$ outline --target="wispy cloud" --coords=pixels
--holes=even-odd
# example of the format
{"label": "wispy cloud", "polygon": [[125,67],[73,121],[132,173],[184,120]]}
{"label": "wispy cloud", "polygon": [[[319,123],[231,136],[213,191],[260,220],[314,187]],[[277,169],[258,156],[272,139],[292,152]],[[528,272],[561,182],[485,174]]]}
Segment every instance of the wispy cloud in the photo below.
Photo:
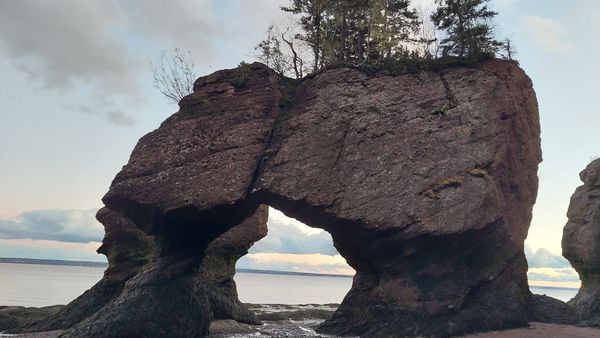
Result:
{"label": "wispy cloud", "polygon": [[286,271],[338,274],[353,275],[354,271],[346,262],[342,256],[338,255],[333,256],[317,254],[291,254],[269,253],[257,253],[246,255],[239,260],[236,268],[256,269]]}
{"label": "wispy cloud", "polygon": [[111,111],[108,111],[106,114],[109,122],[110,122],[116,125],[130,127],[134,125],[135,121],[135,119],[124,112],[122,111],[115,110]]}
{"label": "wispy cloud", "polygon": [[544,248],[540,248],[535,251],[526,245],[525,250],[529,267],[528,274],[529,284],[536,285],[572,287],[579,287],[580,281],[577,273],[566,259],[560,255],[555,254]]}
{"label": "wispy cloud", "polygon": [[[133,33],[146,38],[149,42],[159,45],[163,49],[169,49],[176,46],[185,51],[190,51],[198,65],[208,64],[216,58],[218,48],[214,41],[229,35],[227,29],[214,15],[213,2],[204,0],[170,0],[167,5],[163,0],[129,0],[127,1],[119,1],[122,10],[129,19],[129,28]],[[236,36],[229,36],[230,39]]]}
{"label": "wispy cloud", "polygon": [[49,240],[65,242],[75,242],[79,243],[98,242],[103,238],[104,232],[102,225],[95,218],[96,210],[68,210],[55,209],[51,210],[40,210],[24,212],[14,219],[0,219],[0,239],[22,239]]}
{"label": "wispy cloud", "polygon": [[84,2],[76,0],[52,1],[18,0],[20,1],[0,1],[0,52],[9,57],[18,68],[48,88],[69,89],[78,83],[97,85],[110,92],[130,92],[136,88],[136,77],[139,70],[123,42],[113,33],[115,28],[122,27],[127,21],[115,1]]}
{"label": "wispy cloud", "polygon": [[553,253],[548,250],[543,248],[533,251],[530,247],[526,246],[525,251],[529,267],[532,268],[570,268],[571,266],[569,262],[563,257],[559,255]]}
{"label": "wispy cloud", "polygon": [[23,258],[46,259],[80,260],[91,261],[106,261],[106,257],[95,252],[101,243],[99,242],[80,243],[64,242],[45,240],[17,239],[0,239],[0,257]]}
{"label": "wispy cloud", "polygon": [[542,267],[538,268],[530,268],[528,272],[528,277],[530,280],[541,281],[564,282],[579,282],[579,276],[576,271],[572,268],[555,268]]}
{"label": "wispy cloud", "polygon": [[[250,253],[277,253],[300,254],[320,254],[333,256],[338,254],[337,250],[334,248],[331,235],[323,230],[317,230],[311,229],[293,219],[276,216],[270,216],[268,222],[268,233],[266,237],[256,243],[250,248]],[[277,215],[277,211],[271,209],[270,214]]]}
{"label": "wispy cloud", "polygon": [[82,113],[92,115],[100,115],[105,117],[108,122],[118,126],[132,127],[136,123],[136,119],[131,115],[120,109],[115,102],[109,100],[106,96],[99,93],[94,94],[96,95],[91,96],[85,104],[73,105],[67,105],[66,108],[75,110]]}
{"label": "wispy cloud", "polygon": [[542,47],[550,51],[562,53],[570,51],[574,45],[569,39],[569,32],[564,24],[557,20],[540,16],[529,15],[521,18],[521,25],[524,30],[530,34],[535,42]]}

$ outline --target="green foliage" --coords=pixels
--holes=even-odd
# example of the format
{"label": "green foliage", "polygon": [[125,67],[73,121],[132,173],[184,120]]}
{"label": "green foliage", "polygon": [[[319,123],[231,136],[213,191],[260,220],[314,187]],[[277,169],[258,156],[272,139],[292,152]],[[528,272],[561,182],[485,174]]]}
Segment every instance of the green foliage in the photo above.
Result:
{"label": "green foliage", "polygon": [[232,82],[233,86],[237,89],[241,89],[245,86],[249,76],[251,72],[251,65],[243,61],[238,65],[236,75]]}
{"label": "green foliage", "polygon": [[295,14],[300,15],[300,19],[299,22],[303,30],[303,34],[299,34],[298,38],[306,42],[312,50],[314,61],[314,70],[318,69],[322,63],[321,59],[322,53],[322,47],[324,21],[328,12],[328,10],[334,1],[332,0],[292,0],[291,6],[288,7],[282,6],[281,10]]}
{"label": "green foliage", "polygon": [[267,37],[258,44],[255,49],[259,51],[258,59],[266,65],[276,71],[278,74],[283,75],[286,69],[286,60],[281,48],[281,42],[275,34],[273,24],[267,29]]}
{"label": "green foliage", "polygon": [[410,0],[293,0],[290,7],[282,7],[283,10],[300,16],[299,22],[303,30],[299,37],[311,47],[313,56],[313,71],[337,63],[372,64],[380,64],[385,60],[389,60],[406,57],[410,53],[404,45],[418,31],[420,24],[416,11],[409,8]]}
{"label": "green foliage", "polygon": [[438,7],[436,11],[430,17],[438,29],[444,31],[445,37],[441,40],[440,45],[442,52],[442,56],[456,56],[460,58],[467,58],[473,60],[494,57],[503,44],[495,39],[493,34],[492,27],[489,22],[497,13],[488,9],[486,3],[490,0],[436,0]]}
{"label": "green foliage", "polygon": [[445,106],[435,107],[432,113],[434,115],[445,115],[445,114],[450,108],[448,106],[444,105]]}
{"label": "green foliage", "polygon": [[[469,65],[498,54],[511,60],[515,52],[510,40],[501,43],[495,39],[490,21],[494,18],[496,12],[489,10],[486,4],[489,0],[434,0],[438,7],[431,15],[412,9],[410,0],[290,0],[289,4],[280,9],[296,16],[301,30],[298,34],[290,33],[290,26],[277,36],[271,26],[267,32],[267,38],[256,47],[261,53],[258,58],[281,74],[295,74],[296,78],[303,78],[305,73],[313,74],[339,65],[357,67],[371,73],[383,71],[392,74],[425,70],[435,70],[449,67]],[[302,70],[311,63],[313,69]],[[286,52],[282,46],[287,46],[291,54]],[[310,54],[311,60],[304,62]],[[441,41],[435,35],[442,35]]]}

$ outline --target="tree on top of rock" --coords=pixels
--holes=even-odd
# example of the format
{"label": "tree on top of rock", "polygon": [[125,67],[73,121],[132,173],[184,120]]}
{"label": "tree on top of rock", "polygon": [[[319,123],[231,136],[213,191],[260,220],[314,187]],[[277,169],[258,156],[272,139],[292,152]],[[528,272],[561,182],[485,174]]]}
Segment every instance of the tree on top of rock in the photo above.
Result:
{"label": "tree on top of rock", "polygon": [[495,39],[490,21],[497,13],[489,9],[486,4],[490,0],[436,0],[438,7],[436,11],[430,16],[437,28],[444,31],[446,35],[439,44],[442,49],[442,56],[456,56],[462,58],[478,59],[481,58],[493,57],[503,44]]}
{"label": "tree on top of rock", "polygon": [[328,65],[349,63],[360,64],[378,64],[384,60],[389,60],[405,57],[408,53],[407,44],[417,32],[421,24],[415,10],[410,8],[410,0],[292,0],[290,6],[281,9],[299,16],[298,22],[302,29],[298,37],[309,45],[312,50],[313,72]]}
{"label": "tree on top of rock", "polygon": [[322,48],[323,26],[324,17],[327,12],[327,7],[331,5],[332,0],[292,0],[291,6],[287,7],[284,6],[280,8],[284,11],[299,15],[301,15],[299,22],[305,34],[300,34],[298,37],[307,43],[311,48],[313,52],[314,70],[318,69],[321,64]]}

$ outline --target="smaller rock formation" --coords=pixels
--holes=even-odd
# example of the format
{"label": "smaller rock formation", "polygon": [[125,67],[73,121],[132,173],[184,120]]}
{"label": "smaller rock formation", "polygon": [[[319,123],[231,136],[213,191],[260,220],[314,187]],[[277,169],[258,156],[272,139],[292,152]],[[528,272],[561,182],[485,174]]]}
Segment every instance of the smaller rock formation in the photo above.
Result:
{"label": "smaller rock formation", "polygon": [[0,332],[5,332],[17,329],[18,328],[30,325],[34,322],[54,314],[60,310],[63,306],[59,305],[51,306],[37,308],[33,307],[11,306],[0,306]]}
{"label": "smaller rock formation", "polygon": [[531,294],[531,308],[529,312],[530,317],[528,321],[558,324],[573,325],[577,323],[578,321],[577,315],[572,307],[560,300],[544,295]]}
{"label": "smaller rock formation", "polygon": [[580,173],[580,177],[584,184],[577,188],[571,199],[569,208],[567,213],[568,221],[563,231],[563,237],[562,241],[563,255],[579,273],[582,285],[577,295],[569,303],[576,311],[582,321],[600,323],[600,158],[589,164],[586,169]]}
{"label": "smaller rock formation", "polygon": [[216,287],[219,292],[209,292],[209,300],[211,304],[214,319],[224,320],[233,319],[238,322],[250,324],[260,324],[253,312],[239,301],[235,282],[233,278],[235,273],[235,266],[238,259],[247,254],[249,248],[256,242],[266,236],[267,230],[268,206],[262,205],[253,215],[212,242],[206,251],[206,255],[203,260],[203,277]]}
{"label": "smaller rock formation", "polygon": [[[146,234],[128,220],[108,208],[101,208],[96,217],[105,226],[106,235],[98,252],[107,256],[109,264],[102,280],[66,306],[51,307],[55,311],[48,311],[44,308],[29,308],[27,313],[7,309],[4,317],[0,315],[0,319],[7,317],[6,325],[0,326],[2,330],[33,332],[67,329],[83,321],[102,309],[106,305],[116,300],[126,287],[126,283],[146,265],[169,266],[168,261],[156,262],[157,246],[154,237]],[[189,290],[197,289],[197,284],[203,284],[202,289],[209,289],[208,297],[212,311],[203,311],[209,314],[208,318],[221,319],[233,319],[239,322],[251,324],[259,324],[254,314],[245,307],[238,299],[234,278],[236,261],[244,255],[255,242],[266,236],[267,228],[268,206],[260,206],[254,214],[213,241],[207,249],[202,264],[203,268],[196,281],[191,277],[186,277],[184,285],[189,286]],[[96,333],[91,325],[85,330],[77,329],[72,335]],[[158,277],[150,269],[146,269],[146,278]],[[174,271],[181,267],[173,266],[168,269]]]}
{"label": "smaller rock formation", "polygon": [[155,248],[153,239],[145,234],[129,221],[107,208],[103,208],[98,211],[96,217],[104,226],[106,234],[102,245],[97,251],[107,257],[109,265],[102,279],[90,289],[54,314],[21,329],[26,332],[46,331],[69,328],[96,312],[122,292],[126,281],[138,272],[142,267],[153,259]]}

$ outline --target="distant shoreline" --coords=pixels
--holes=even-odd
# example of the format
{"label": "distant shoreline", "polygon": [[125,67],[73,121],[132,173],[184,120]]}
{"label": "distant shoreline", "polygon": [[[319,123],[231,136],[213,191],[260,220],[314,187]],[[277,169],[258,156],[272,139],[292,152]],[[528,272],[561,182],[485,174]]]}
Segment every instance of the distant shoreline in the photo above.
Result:
{"label": "distant shoreline", "polygon": [[[56,260],[42,259],[16,258],[0,258],[0,263],[25,264],[53,265],[58,266],[73,266],[90,267],[105,268],[109,265],[103,262],[81,261]],[[353,275],[330,274],[326,274],[303,272],[284,271],[272,270],[246,269],[236,269],[237,273],[265,274],[278,275],[304,276],[319,277],[353,278]],[[556,289],[577,290],[578,288],[555,286],[547,286],[529,285],[532,287],[539,289]]]}
{"label": "distant shoreline", "polygon": [[[105,268],[109,265],[104,262],[80,261],[58,260],[40,259],[18,258],[0,258],[0,263],[21,264],[53,265],[56,266],[71,266],[92,267]],[[308,276],[317,277],[331,277],[352,278],[352,275],[330,274],[325,274],[302,272],[283,271],[271,270],[243,269],[236,269],[236,272],[243,273],[263,274],[286,275]]]}
{"label": "distant shoreline", "polygon": [[57,260],[43,259],[16,258],[0,258],[0,263],[25,264],[51,265],[68,266],[94,267],[105,268],[109,265],[104,262],[80,261]]}
{"label": "distant shoreline", "polygon": [[284,275],[312,276],[313,277],[332,277],[349,278],[353,278],[353,275],[329,274],[312,273],[302,272],[283,271],[271,270],[267,270],[245,269],[236,269],[236,272],[241,273],[267,274]]}

